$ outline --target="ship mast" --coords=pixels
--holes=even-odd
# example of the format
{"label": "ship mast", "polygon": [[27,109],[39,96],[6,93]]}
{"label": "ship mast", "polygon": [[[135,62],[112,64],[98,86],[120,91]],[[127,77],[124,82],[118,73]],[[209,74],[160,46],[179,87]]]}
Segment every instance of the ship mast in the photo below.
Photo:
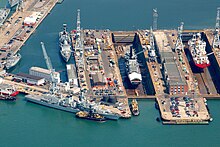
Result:
{"label": "ship mast", "polygon": [[182,21],[180,27],[178,27],[178,36],[175,46],[175,51],[179,53],[179,52],[183,51],[184,46],[182,42],[182,37],[183,27],[184,23]]}
{"label": "ship mast", "polygon": [[50,76],[52,81],[52,86],[51,91],[53,95],[55,93],[56,83],[54,76],[54,71],[55,73],[54,67],[53,69],[51,61],[48,55],[47,54],[46,49],[43,42],[41,42],[42,51],[43,51],[44,58],[46,62],[47,67],[50,72]]}
{"label": "ship mast", "polygon": [[220,40],[219,36],[220,26],[220,7],[217,8],[217,13],[216,22],[214,34],[213,44],[213,48],[220,48]]}

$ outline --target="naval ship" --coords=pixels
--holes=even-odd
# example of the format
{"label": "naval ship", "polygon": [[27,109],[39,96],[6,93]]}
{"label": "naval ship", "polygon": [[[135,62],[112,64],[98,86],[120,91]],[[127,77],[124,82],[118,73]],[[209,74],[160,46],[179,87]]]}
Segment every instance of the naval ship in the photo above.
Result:
{"label": "naval ship", "polygon": [[4,8],[0,8],[0,27],[1,27],[7,18],[10,12],[10,9]]}
{"label": "naval ship", "polygon": [[21,57],[22,56],[18,53],[14,55],[9,55],[9,56],[6,61],[5,68],[8,70],[15,66],[16,66],[16,64],[20,61]]}
{"label": "naval ship", "polygon": [[36,95],[32,95],[30,94],[25,96],[26,100],[37,104],[45,106],[56,109],[61,110],[68,112],[75,113],[79,111],[79,109],[77,107],[77,102],[70,97],[65,97],[65,98],[58,96],[54,94],[46,93],[48,94]]}
{"label": "naval ship", "polygon": [[112,113],[112,112],[106,110],[101,111],[100,109],[95,109],[97,108],[93,106],[98,106],[98,104],[96,103],[91,103],[87,101],[82,100],[80,101],[73,100],[73,98],[71,97],[61,97],[54,94],[46,93],[48,94],[36,95],[32,95],[30,94],[25,96],[26,100],[34,103],[52,108],[64,111],[74,113],[76,113],[80,111],[88,111],[91,109],[91,105],[94,112],[99,114],[103,116],[108,119],[114,120],[118,120],[120,117],[120,115]]}
{"label": "naval ship", "polygon": [[71,51],[72,53],[71,48],[71,44],[70,46],[71,42],[70,35],[67,31],[66,28],[66,24],[63,24],[63,32],[62,30],[59,34],[59,40],[60,48],[61,48],[60,52],[65,62],[68,62],[71,56]]}
{"label": "naval ship", "polygon": [[188,41],[189,47],[189,49],[191,53],[194,63],[196,66],[202,69],[207,67],[210,66],[210,62],[206,53],[206,49],[205,51],[206,46],[206,42],[201,39],[201,35],[199,32],[198,34],[194,34],[192,38]]}
{"label": "naval ship", "polygon": [[130,47],[130,51],[128,51],[125,55],[126,63],[126,67],[128,75],[128,77],[132,85],[139,85],[141,83],[142,79],[141,73],[140,72],[139,63],[137,62],[137,58],[134,54],[135,52],[133,47]]}

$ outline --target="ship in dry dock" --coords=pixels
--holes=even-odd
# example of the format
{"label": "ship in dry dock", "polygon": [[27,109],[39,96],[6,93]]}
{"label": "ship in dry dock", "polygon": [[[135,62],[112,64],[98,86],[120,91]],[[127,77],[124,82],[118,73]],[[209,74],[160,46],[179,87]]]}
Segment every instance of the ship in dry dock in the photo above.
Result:
{"label": "ship in dry dock", "polygon": [[191,53],[194,63],[197,67],[202,68],[202,69],[207,67],[210,66],[210,61],[209,61],[205,48],[206,50],[206,42],[201,39],[201,35],[199,32],[198,34],[194,34],[191,40],[190,39],[188,43],[189,45],[189,49]]}
{"label": "ship in dry dock", "polygon": [[130,51],[125,54],[126,63],[126,67],[128,75],[128,77],[132,85],[138,85],[142,82],[142,78],[139,66],[139,63],[138,63],[136,55],[134,54],[135,52],[133,47],[130,47]]}

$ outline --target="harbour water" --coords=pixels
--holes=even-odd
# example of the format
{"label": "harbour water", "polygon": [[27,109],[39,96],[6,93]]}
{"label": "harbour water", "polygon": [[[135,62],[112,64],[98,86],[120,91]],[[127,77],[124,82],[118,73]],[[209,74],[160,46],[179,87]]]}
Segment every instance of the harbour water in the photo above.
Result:
{"label": "harbour water", "polygon": [[[174,146],[183,147],[188,146],[197,147],[210,146],[217,147],[220,145],[219,141],[220,117],[219,100],[209,100],[208,103],[214,121],[209,125],[201,126],[197,125],[173,126],[167,126],[157,122],[156,119],[159,115],[158,110],[154,109],[154,100],[143,100],[139,102],[141,114],[139,117],[134,117],[129,120],[109,121],[105,123],[99,123],[77,119],[70,113],[60,111],[52,109],[26,102],[23,95],[19,95],[17,102],[0,102],[0,127],[1,133],[0,142],[0,146],[81,146],[138,146],[142,147],[147,146],[153,147],[170,146]],[[66,80],[65,65],[59,53],[58,36],[58,32],[62,30],[62,24],[67,22],[68,30],[76,29],[76,9],[81,8],[81,19],[83,28],[99,29],[122,30],[147,29],[150,27],[152,20],[152,9],[157,7],[159,14],[158,26],[162,29],[170,29],[175,28],[179,25],[180,21],[184,21],[186,29],[194,29],[211,28],[215,25],[216,9],[219,4],[219,0],[193,0],[195,1],[187,0],[181,1],[169,0],[165,1],[161,0],[140,0],[136,1],[130,0],[98,0],[94,1],[84,0],[65,0],[61,5],[57,5],[21,49],[22,60],[19,64],[12,72],[14,73],[23,72],[27,72],[31,66],[37,66],[46,67],[41,50],[40,41],[44,41],[48,53],[51,59],[53,66],[61,73],[63,82]],[[4,7],[6,0],[0,0],[0,7]]]}

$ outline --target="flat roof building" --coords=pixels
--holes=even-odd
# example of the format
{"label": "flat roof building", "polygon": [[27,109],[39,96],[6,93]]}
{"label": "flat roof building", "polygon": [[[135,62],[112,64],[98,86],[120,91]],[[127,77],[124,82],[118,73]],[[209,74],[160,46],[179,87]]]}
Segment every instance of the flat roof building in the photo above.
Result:
{"label": "flat roof building", "polygon": [[[47,69],[42,68],[38,67],[31,67],[29,70],[29,74],[32,75],[40,77],[45,78],[45,80],[50,81],[52,81],[50,74],[52,74],[50,73],[52,72]],[[60,73],[56,72],[54,72],[54,77],[57,83],[60,83]]]}
{"label": "flat roof building", "polygon": [[23,82],[30,84],[37,85],[41,85],[45,83],[45,79],[44,78],[32,75],[23,73],[19,73],[15,75],[15,78],[21,79]]}

